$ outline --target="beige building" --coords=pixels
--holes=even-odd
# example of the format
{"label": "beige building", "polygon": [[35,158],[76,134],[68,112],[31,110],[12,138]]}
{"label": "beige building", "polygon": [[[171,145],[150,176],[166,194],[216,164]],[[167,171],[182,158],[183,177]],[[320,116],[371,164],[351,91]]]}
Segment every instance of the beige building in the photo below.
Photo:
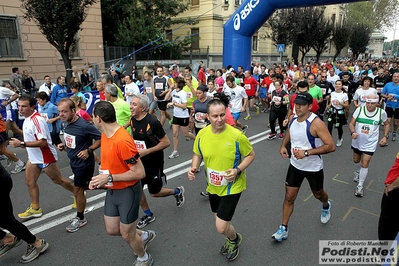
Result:
{"label": "beige building", "polygon": [[[0,79],[8,80],[12,72],[12,67],[18,67],[22,75],[22,70],[28,70],[37,83],[42,82],[44,75],[50,75],[54,81],[57,76],[67,74],[61,56],[54,47],[50,45],[44,36],[40,33],[39,29],[34,22],[25,21],[21,8],[21,2],[17,0],[0,0]],[[104,60],[101,15],[101,8],[100,1],[99,1],[89,9],[88,15],[85,21],[82,25],[83,30],[78,33],[79,39],[79,43],[77,48],[73,55],[72,65],[76,66],[80,69],[87,67],[88,63],[99,63],[101,68]]]}
{"label": "beige building", "polygon": [[[177,36],[181,37],[189,35],[198,36],[200,40],[193,44],[193,48],[209,48],[209,56],[207,64],[210,67],[218,68],[222,66],[223,36],[223,24],[227,21],[242,2],[242,0],[191,0],[191,4],[189,10],[180,15],[180,17],[199,17],[199,23],[195,25],[187,25],[173,32],[173,38]],[[252,41],[252,55],[253,59],[271,64],[279,60],[279,54],[276,47],[272,43],[270,39],[266,38],[266,34],[270,29],[265,26],[259,29],[253,36]],[[336,24],[342,24],[344,17],[343,5],[330,5],[325,7],[325,16]],[[335,50],[331,43],[327,52],[323,54],[323,58],[328,58],[333,57]],[[287,56],[291,57],[291,48],[289,45],[283,55],[284,60]],[[315,55],[315,51],[311,51],[307,54],[307,58]]]}

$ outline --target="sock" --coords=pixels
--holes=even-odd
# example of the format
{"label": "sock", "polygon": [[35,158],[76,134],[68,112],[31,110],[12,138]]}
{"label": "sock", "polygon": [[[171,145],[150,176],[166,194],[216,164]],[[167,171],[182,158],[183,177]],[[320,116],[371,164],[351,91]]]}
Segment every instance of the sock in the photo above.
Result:
{"label": "sock", "polygon": [[282,226],[286,229],[284,230],[288,231],[288,225],[286,225],[282,224]]}
{"label": "sock", "polygon": [[146,251],[145,253],[142,257],[138,257],[137,260],[140,261],[145,261],[149,259],[148,253]]}
{"label": "sock", "polygon": [[148,216],[152,216],[153,214],[150,209],[148,209],[143,212]]}
{"label": "sock", "polygon": [[368,168],[361,168],[359,174],[359,183],[358,185],[362,187],[363,187],[363,185],[368,173]]}
{"label": "sock", "polygon": [[40,204],[38,203],[32,203],[31,205],[34,210],[39,210],[40,208]]}
{"label": "sock", "polygon": [[148,235],[149,235],[147,231],[142,231],[142,233],[141,237],[142,241],[144,241],[148,239]]}
{"label": "sock", "polygon": [[355,163],[355,170],[358,174],[360,172],[361,166],[360,161],[359,163]]}
{"label": "sock", "polygon": [[329,207],[329,203],[326,204],[328,204],[326,208],[324,205],[323,203],[323,209],[327,210]]}
{"label": "sock", "polygon": [[77,217],[81,220],[85,219],[84,218],[84,212],[77,212]]}
{"label": "sock", "polygon": [[174,188],[174,195],[176,195],[180,194],[180,189],[176,188]]}

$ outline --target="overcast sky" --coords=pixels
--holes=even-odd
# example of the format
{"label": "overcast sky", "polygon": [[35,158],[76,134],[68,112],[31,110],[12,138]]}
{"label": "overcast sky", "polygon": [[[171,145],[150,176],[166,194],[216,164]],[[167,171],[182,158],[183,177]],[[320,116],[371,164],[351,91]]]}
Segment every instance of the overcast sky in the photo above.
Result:
{"label": "overcast sky", "polygon": [[398,23],[395,28],[396,29],[396,33],[395,34],[395,30],[384,32],[384,36],[388,38],[384,41],[391,41],[394,39],[392,38],[399,39],[399,23]]}

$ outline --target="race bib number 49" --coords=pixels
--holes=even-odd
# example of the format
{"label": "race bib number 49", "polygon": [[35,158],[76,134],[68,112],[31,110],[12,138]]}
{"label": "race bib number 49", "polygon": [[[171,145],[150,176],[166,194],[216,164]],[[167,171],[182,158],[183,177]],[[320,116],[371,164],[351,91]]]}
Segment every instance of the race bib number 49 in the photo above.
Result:
{"label": "race bib number 49", "polygon": [[222,172],[207,168],[208,182],[213,185],[216,186],[226,186],[228,182],[227,181],[224,177],[227,174],[224,172]]}

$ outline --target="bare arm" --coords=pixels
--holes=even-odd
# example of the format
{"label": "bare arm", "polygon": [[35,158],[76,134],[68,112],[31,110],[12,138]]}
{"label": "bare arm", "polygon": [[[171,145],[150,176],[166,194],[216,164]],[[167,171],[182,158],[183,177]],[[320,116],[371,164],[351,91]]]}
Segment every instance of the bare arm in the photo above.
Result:
{"label": "bare arm", "polygon": [[200,165],[202,158],[200,155],[194,153],[192,160],[192,165],[190,169],[188,171],[188,176],[189,180],[194,180],[196,176],[195,175]]}
{"label": "bare arm", "polygon": [[[245,156],[241,162],[237,167],[239,169],[242,171],[243,171],[254,161],[255,157],[255,153],[253,150],[246,156]],[[227,170],[226,169],[226,174],[224,178],[228,181],[230,182],[234,181],[237,177],[238,171],[236,168],[231,168]]]}

